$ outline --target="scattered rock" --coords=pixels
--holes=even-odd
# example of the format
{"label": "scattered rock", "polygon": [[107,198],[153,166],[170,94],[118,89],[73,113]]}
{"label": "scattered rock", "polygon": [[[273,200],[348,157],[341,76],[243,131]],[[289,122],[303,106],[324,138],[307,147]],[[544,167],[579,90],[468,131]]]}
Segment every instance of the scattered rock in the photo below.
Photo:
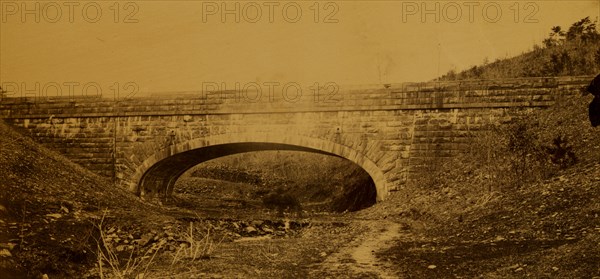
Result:
{"label": "scattered rock", "polygon": [[251,225],[257,227],[261,226],[264,222],[265,221],[259,220],[253,220],[251,223]]}
{"label": "scattered rock", "polygon": [[266,233],[271,234],[275,233],[273,232],[275,231],[268,226],[264,225],[262,228],[262,230]]}
{"label": "scattered rock", "polygon": [[12,257],[12,256],[11,252],[7,249],[0,249],[0,258],[5,257]]}
{"label": "scattered rock", "polygon": [[501,236],[498,236],[493,240],[497,242],[506,240],[507,239]]}
{"label": "scattered rock", "polygon": [[142,235],[140,239],[136,240],[136,241],[140,246],[144,246],[148,244],[150,241],[150,240],[154,238],[154,235],[151,233],[147,233],[143,235]]}
{"label": "scattered rock", "polygon": [[257,229],[251,226],[249,226],[245,228],[246,233],[250,234],[258,232],[257,231]]}
{"label": "scattered rock", "polygon": [[57,213],[53,213],[51,214],[46,214],[47,217],[49,217],[53,218],[58,219],[62,217],[62,214]]}
{"label": "scattered rock", "polygon": [[509,266],[508,269],[516,269],[520,267],[520,265],[518,264],[514,264],[516,265]]}

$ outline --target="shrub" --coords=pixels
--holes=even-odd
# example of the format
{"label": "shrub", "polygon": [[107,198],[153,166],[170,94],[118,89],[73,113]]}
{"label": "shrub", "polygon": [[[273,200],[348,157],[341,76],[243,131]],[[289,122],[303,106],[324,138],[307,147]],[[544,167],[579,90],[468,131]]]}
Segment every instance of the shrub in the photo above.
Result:
{"label": "shrub", "polygon": [[279,216],[282,216],[285,211],[291,210],[297,213],[301,213],[302,209],[301,205],[298,199],[290,194],[282,187],[279,187],[262,198],[264,206],[273,210],[277,210]]}
{"label": "shrub", "polygon": [[564,169],[570,166],[575,164],[577,162],[577,158],[574,152],[573,153],[573,148],[562,135],[560,135],[553,139],[553,146],[546,147],[546,151],[549,155],[553,163],[560,166],[561,169]]}

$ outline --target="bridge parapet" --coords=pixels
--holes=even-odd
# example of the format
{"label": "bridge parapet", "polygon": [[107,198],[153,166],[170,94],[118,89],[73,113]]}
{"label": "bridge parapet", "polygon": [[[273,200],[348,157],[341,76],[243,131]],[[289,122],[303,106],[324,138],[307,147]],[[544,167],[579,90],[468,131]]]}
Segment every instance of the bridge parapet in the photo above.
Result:
{"label": "bridge parapet", "polygon": [[394,84],[379,88],[357,89],[350,88],[322,93],[301,95],[295,95],[286,99],[280,96],[271,96],[262,93],[234,91],[202,92],[179,92],[174,95],[158,94],[134,97],[129,99],[114,100],[109,98],[93,97],[79,97],[9,98],[0,99],[0,117],[6,118],[41,117],[96,117],[160,115],[259,113],[305,112],[312,111],[336,111],[432,109],[470,108],[539,107],[551,105],[559,94],[574,94],[592,77],[564,77],[562,78],[538,78],[474,81],[454,81]]}

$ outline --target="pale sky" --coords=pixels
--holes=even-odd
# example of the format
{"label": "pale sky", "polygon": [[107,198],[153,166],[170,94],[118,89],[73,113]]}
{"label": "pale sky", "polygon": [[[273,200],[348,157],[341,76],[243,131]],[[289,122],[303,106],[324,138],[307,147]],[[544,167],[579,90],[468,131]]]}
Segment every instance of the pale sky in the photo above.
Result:
{"label": "pale sky", "polygon": [[[128,6],[122,1],[117,8],[114,1],[84,2],[76,6],[69,6],[68,2],[26,2],[0,1],[0,83],[15,82],[28,85],[72,82],[100,84],[106,92],[111,84],[133,82],[144,92],[200,90],[203,82],[231,83],[264,82],[294,82],[305,84],[332,82],[339,84],[374,84],[429,80],[452,69],[461,70],[481,63],[487,57],[489,61],[515,55],[528,50],[547,36],[552,26],[559,25],[566,29],[574,22],[587,16],[596,21],[600,12],[600,0],[558,1],[334,1],[296,1],[281,2],[237,1],[138,1]],[[234,14],[222,14],[223,8],[235,9],[236,2],[239,6],[239,24]],[[39,4],[39,24],[35,17],[35,3]],[[32,14],[22,13],[24,8],[34,10]],[[299,8],[303,14],[297,17],[295,12]],[[124,23],[131,13],[131,23]],[[99,6],[101,15],[95,13]]]}

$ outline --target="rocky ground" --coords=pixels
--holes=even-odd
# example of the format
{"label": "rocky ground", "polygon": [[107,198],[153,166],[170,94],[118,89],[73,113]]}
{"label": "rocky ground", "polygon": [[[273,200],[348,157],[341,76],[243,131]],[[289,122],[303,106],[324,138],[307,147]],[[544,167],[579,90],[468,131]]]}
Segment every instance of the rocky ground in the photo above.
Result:
{"label": "rocky ground", "polygon": [[480,207],[460,214],[441,217],[429,215],[425,213],[415,214],[413,220],[406,220],[405,214],[395,220],[406,223],[404,229],[392,245],[376,252],[378,258],[383,262],[393,261],[397,276],[404,278],[595,278],[600,278],[600,164],[592,164],[576,170],[562,173],[555,178],[514,192],[499,196]]}

